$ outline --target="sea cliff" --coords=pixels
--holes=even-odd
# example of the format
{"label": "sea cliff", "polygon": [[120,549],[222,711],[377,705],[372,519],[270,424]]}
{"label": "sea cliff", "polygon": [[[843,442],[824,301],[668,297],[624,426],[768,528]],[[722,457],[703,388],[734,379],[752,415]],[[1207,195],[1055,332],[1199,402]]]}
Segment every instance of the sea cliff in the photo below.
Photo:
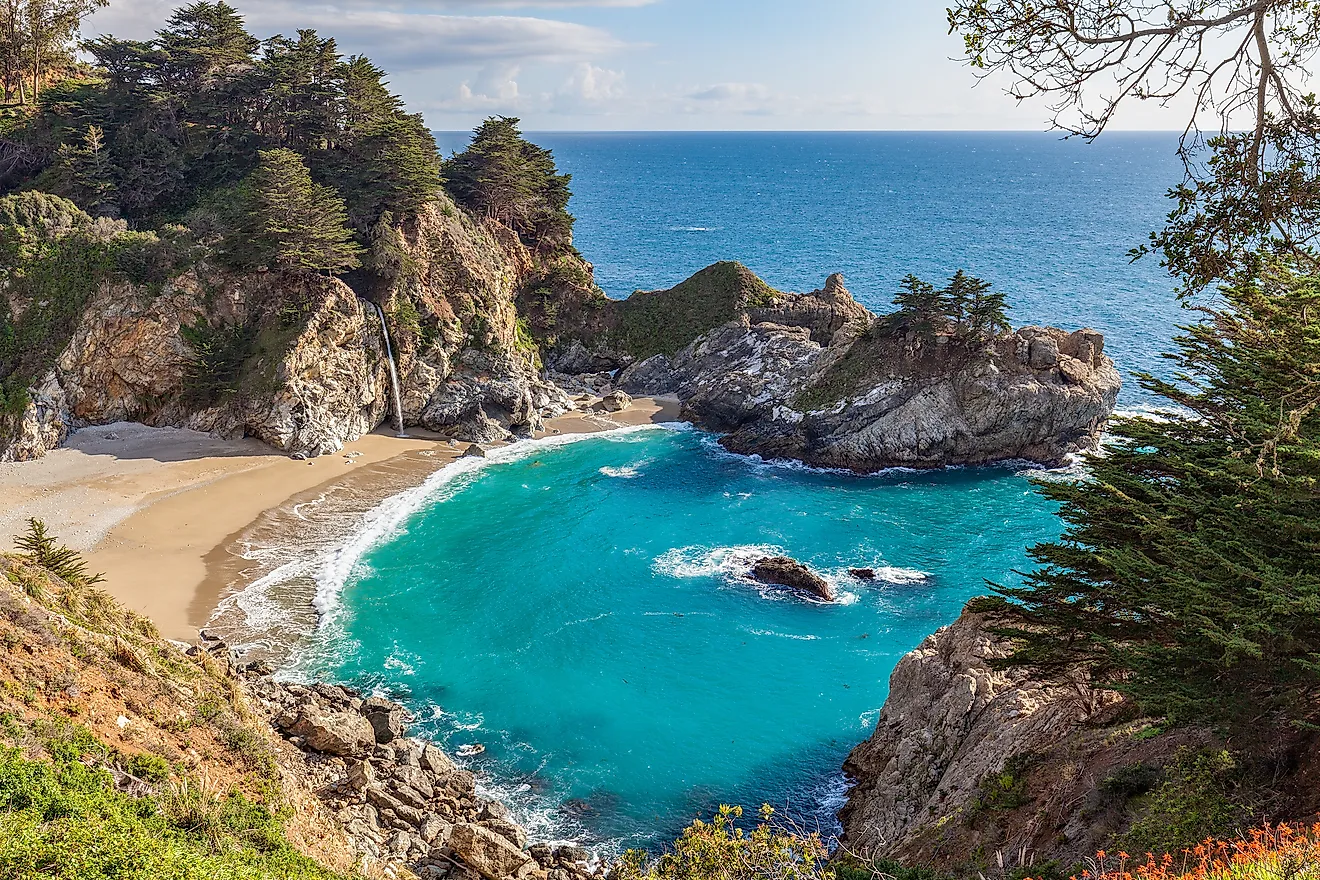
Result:
{"label": "sea cliff", "polygon": [[[235,272],[203,258],[162,280],[136,284],[118,277],[102,281],[88,294],[63,337],[44,340],[57,351],[52,364],[28,392],[28,401],[0,440],[0,460],[24,460],[41,456],[79,426],[124,421],[197,429],[227,437],[253,436],[286,453],[311,456],[333,452],[392,417],[389,370],[378,307],[383,309],[398,356],[404,421],[472,441],[491,441],[539,428],[543,418],[571,407],[563,393],[540,377],[534,348],[520,336],[512,299],[521,286],[544,271],[514,233],[499,224],[479,221],[440,196],[412,219],[391,230],[398,267],[388,275],[331,277],[270,272]],[[6,307],[20,326],[30,309],[49,308],[51,304],[10,298]],[[42,233],[62,236],[93,222],[70,205],[71,225]]]}
{"label": "sea cliff", "polygon": [[624,301],[601,301],[578,291],[540,291],[521,300],[547,349],[550,368],[592,388],[609,381],[631,393],[678,395],[686,419],[722,435],[720,443],[734,452],[865,472],[900,466],[920,468],[1024,460],[1057,466],[1072,452],[1095,447],[1115,404],[1122,381],[1097,331],[1031,327],[974,337],[953,332],[921,333],[900,326],[889,316],[877,316],[855,301],[836,273],[819,290],[802,295],[775,291],[741,265],[722,262],[669,290],[636,294]]}

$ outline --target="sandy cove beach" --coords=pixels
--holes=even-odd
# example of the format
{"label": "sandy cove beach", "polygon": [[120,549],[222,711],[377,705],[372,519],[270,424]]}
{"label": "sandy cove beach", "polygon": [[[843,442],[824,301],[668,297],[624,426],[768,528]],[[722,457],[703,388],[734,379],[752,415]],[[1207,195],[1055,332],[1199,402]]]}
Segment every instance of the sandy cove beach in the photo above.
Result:
{"label": "sandy cove beach", "polygon": [[[35,461],[0,465],[0,548],[10,549],[10,537],[24,531],[28,517],[40,518],[63,543],[85,552],[92,568],[106,575],[105,588],[127,606],[150,617],[166,637],[191,641],[226,592],[241,586],[235,544],[247,526],[268,512],[351,479],[360,498],[379,503],[405,485],[415,485],[461,455],[467,444],[450,445],[448,439],[413,429],[406,438],[382,432],[366,435],[335,454],[298,462],[254,440],[225,440],[187,430],[123,423],[82,429],[70,437],[66,445]],[[544,436],[598,432],[620,427],[675,421],[679,410],[675,400],[640,398],[624,413],[576,412],[548,421]]]}

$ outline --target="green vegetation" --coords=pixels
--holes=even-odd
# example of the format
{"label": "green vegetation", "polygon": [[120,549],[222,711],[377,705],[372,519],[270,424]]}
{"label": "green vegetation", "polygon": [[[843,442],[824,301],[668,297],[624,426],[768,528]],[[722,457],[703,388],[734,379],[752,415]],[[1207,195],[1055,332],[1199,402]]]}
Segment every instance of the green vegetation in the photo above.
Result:
{"label": "green vegetation", "polygon": [[[200,1],[177,10],[152,41],[133,41],[104,36],[84,44],[93,61],[89,77],[67,80],[48,90],[37,113],[0,137],[0,149],[24,157],[0,177],[0,189],[40,188],[69,198],[98,215],[122,217],[144,227],[184,219],[204,237],[223,218],[227,194],[260,166],[262,151],[293,151],[309,169],[311,179],[344,200],[349,222],[365,244],[370,228],[387,212],[408,217],[438,192],[441,185],[435,142],[420,116],[406,114],[399,99],[388,91],[383,72],[361,57],[342,58],[334,41],[304,29],[293,39],[280,36],[261,42],[247,32],[236,10],[224,2]],[[308,220],[315,227],[325,219],[319,212]]]}
{"label": "green vegetation", "polygon": [[1116,843],[1118,848],[1137,853],[1176,853],[1195,846],[1210,838],[1224,836],[1236,830],[1238,822],[1247,817],[1244,808],[1232,800],[1231,793],[1239,769],[1228,751],[1194,753],[1184,749],[1165,771],[1161,781],[1147,793],[1139,794],[1128,807],[1136,815],[1129,829]]}
{"label": "green vegetation", "polygon": [[638,292],[619,304],[619,323],[617,341],[621,348],[640,360],[658,354],[673,355],[700,335],[737,318],[744,308],[770,306],[777,300],[778,293],[744,266],[733,262],[720,262],[704,269],[667,291]]}
{"label": "green vegetation", "polygon": [[127,232],[121,223],[94,220],[68,200],[40,193],[24,193],[0,198],[0,284],[8,294],[0,303],[0,419],[21,414],[28,401],[28,388],[43,377],[67,343],[88,299],[101,283],[122,275],[121,263],[143,264],[142,250],[156,245],[156,236]]}
{"label": "green vegetation", "polygon": [[[164,877],[203,880],[291,880],[295,878],[333,878],[337,876],[294,851],[283,836],[281,819],[268,808],[235,793],[215,793],[202,784],[182,780],[164,784],[153,794],[138,798],[117,791],[92,738],[84,730],[83,742],[69,740],[51,749],[47,761],[29,760],[18,748],[0,748],[0,875],[17,880],[52,878],[72,880],[153,880]],[[127,765],[159,770],[152,762],[138,758]]]}
{"label": "green vegetation", "polygon": [[489,118],[478,127],[468,148],[445,162],[443,169],[447,190],[457,203],[476,213],[503,222],[544,253],[559,252],[571,246],[573,218],[568,212],[570,175],[558,173],[551,152],[528,142],[522,137],[517,118],[499,116]]}
{"label": "green vegetation", "polygon": [[1061,541],[1037,546],[1030,553],[1041,566],[1021,586],[995,588],[998,596],[975,604],[1006,619],[1003,630],[1019,644],[1010,662],[1032,666],[1049,675],[1081,667],[1097,681],[1129,695],[1145,711],[1177,721],[1256,721],[1265,713],[1283,721],[1309,722],[1320,707],[1320,498],[1320,408],[1316,406],[1320,372],[1320,280],[1278,263],[1260,276],[1223,287],[1222,303],[1175,340],[1179,351],[1172,359],[1183,378],[1172,383],[1142,375],[1141,385],[1179,409],[1160,418],[1122,418],[1110,426],[1117,441],[1089,461],[1089,480],[1041,482],[1039,491],[1059,504],[1068,528]]}
{"label": "green vegetation", "polygon": [[899,310],[887,317],[888,324],[926,336],[946,332],[966,341],[979,341],[994,337],[1012,327],[1006,316],[1007,306],[1005,294],[993,291],[989,282],[969,276],[959,269],[944,288],[938,289],[913,275],[906,276],[901,283],[901,289],[893,301]]}
{"label": "green vegetation", "polygon": [[16,99],[20,105],[36,104],[41,97],[42,85],[66,73],[76,64],[72,44],[82,20],[93,11],[108,4],[108,0],[6,0],[0,7],[0,85],[3,89],[3,97],[0,102],[8,104]]}
{"label": "green vegetation", "polygon": [[220,248],[220,255],[239,267],[268,266],[288,271],[338,273],[361,265],[359,258],[364,249],[353,241],[344,201],[330,188],[314,183],[304,162],[296,152],[284,148],[260,151],[258,166],[237,188],[236,221],[230,224]]}
{"label": "green vegetation", "polygon": [[759,823],[750,832],[738,826],[743,808],[725,805],[720,807],[709,823],[697,819],[685,829],[670,851],[653,861],[644,852],[628,851],[616,871],[619,880],[835,880],[836,874],[819,833],[808,834],[774,824],[772,807],[762,806]]}
{"label": "green vegetation", "polygon": [[89,587],[104,581],[103,574],[89,572],[86,562],[79,552],[58,543],[57,538],[48,534],[46,525],[42,520],[29,517],[27,533],[13,537],[14,544],[33,564],[41,567],[75,587]]}
{"label": "green vegetation", "polygon": [[[1273,0],[1250,4],[1220,3],[1212,15],[1199,0],[1146,4],[1067,0],[1042,6],[961,0],[947,12],[951,29],[964,37],[967,61],[984,74],[1008,73],[1019,96],[1050,95],[1058,127],[1088,138],[1101,134],[1126,98],[1196,96],[1196,108],[1221,112],[1223,137],[1184,137],[1179,148],[1189,176],[1171,192],[1176,207],[1150,242],[1200,319],[1175,339],[1173,382],[1140,375],[1141,384],[1173,409],[1161,418],[1127,418],[1111,423],[1112,444],[1088,460],[1088,480],[1042,482],[1040,492],[1060,505],[1067,529],[1061,540],[1033,548],[1038,567],[1019,587],[1002,587],[975,607],[998,614],[1017,647],[1007,663],[1031,667],[1047,677],[1077,670],[1127,695],[1142,710],[1172,723],[1232,724],[1249,744],[1266,742],[1284,724],[1314,730],[1320,714],[1320,338],[1320,118],[1316,98],[1302,91],[1318,50],[1316,5]],[[1214,298],[1188,299],[1215,288]]]}

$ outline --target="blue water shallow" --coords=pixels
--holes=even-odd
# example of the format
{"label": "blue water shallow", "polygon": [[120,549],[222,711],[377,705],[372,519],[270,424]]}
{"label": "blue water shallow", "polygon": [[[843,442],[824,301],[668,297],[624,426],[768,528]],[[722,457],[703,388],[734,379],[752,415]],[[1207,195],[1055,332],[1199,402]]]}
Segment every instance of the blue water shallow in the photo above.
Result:
{"label": "blue water shallow", "polygon": [[[473,762],[543,836],[579,838],[613,847],[659,844],[691,818],[722,802],[774,804],[827,827],[841,787],[841,761],[874,724],[894,663],[992,581],[1013,582],[1027,543],[1056,535],[1059,521],[1012,469],[972,469],[859,477],[774,466],[726,453],[701,432],[657,428],[590,438],[552,448],[529,448],[451,481],[405,522],[396,537],[366,553],[344,592],[315,673],[406,697],[427,733],[455,750],[480,743],[487,750]],[[839,604],[819,604],[741,578],[752,558],[777,551],[794,555],[831,579],[844,595]],[[875,567],[880,579],[867,584],[847,576],[848,567]]]}
{"label": "blue water shallow", "polygon": [[[435,480],[422,503],[414,496],[398,529],[366,551],[352,570],[321,584],[326,620],[299,664],[300,673],[343,680],[406,698],[420,719],[419,729],[453,748],[485,746],[470,762],[542,838],[573,837],[610,848],[660,845],[690,819],[720,803],[771,804],[827,825],[841,793],[841,760],[873,727],[895,662],[993,581],[1012,584],[1029,561],[1026,548],[1061,531],[1053,510],[1012,467],[856,476],[780,467],[730,455],[699,431],[652,429],[550,445],[523,445],[481,465],[469,460]],[[1169,135],[1109,135],[1093,146],[1034,134],[559,134],[535,135],[574,176],[577,246],[596,264],[598,281],[611,296],[669,286],[718,259],[740,259],[780,289],[809,290],[839,270],[860,302],[884,312],[899,279],[910,271],[934,280],[966,268],[1009,292],[1016,322],[1101,328],[1120,370],[1168,374],[1159,356],[1183,316],[1157,263],[1126,258],[1169,209],[1162,194],[1181,174]],[[756,554],[788,552],[833,579],[847,595],[837,606],[816,604],[747,583],[738,576]],[[847,567],[878,567],[882,579],[869,584],[848,580]],[[1129,381],[1119,404],[1133,409],[1153,402]],[[461,149],[467,136],[440,136],[443,149]]]}

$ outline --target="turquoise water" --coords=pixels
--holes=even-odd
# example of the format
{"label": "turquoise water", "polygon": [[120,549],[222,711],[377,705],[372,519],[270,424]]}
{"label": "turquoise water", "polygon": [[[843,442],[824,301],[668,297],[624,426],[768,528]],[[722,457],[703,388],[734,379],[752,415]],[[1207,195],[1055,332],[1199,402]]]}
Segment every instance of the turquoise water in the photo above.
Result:
{"label": "turquoise water", "polygon": [[[543,838],[573,837],[613,847],[660,844],[691,818],[721,802],[770,803],[827,826],[842,790],[839,768],[848,750],[870,734],[897,658],[957,615],[965,600],[1029,564],[1024,548],[1057,535],[1061,523],[1012,468],[889,474],[866,478],[777,467],[728,455],[700,433],[654,429],[551,446],[521,445],[482,465],[469,459],[379,510],[345,547],[331,553],[318,579],[322,624],[296,671],[337,678],[407,698],[421,719],[420,729],[454,748],[485,746],[470,762]],[[718,259],[740,259],[782,290],[810,290],[838,270],[860,301],[881,312],[908,271],[938,279],[964,267],[1009,292],[1015,322],[1097,327],[1121,370],[1168,374],[1159,354],[1184,316],[1153,259],[1130,265],[1126,256],[1169,211],[1164,192],[1181,177],[1172,135],[1108,135],[1093,146],[1035,134],[536,134],[573,176],[576,245],[597,265],[597,280],[613,296],[669,286]],[[771,551],[793,554],[839,582],[848,601],[827,607],[757,588],[739,578],[751,557]],[[882,566],[886,579],[873,585],[849,582],[843,568]],[[1153,402],[1129,381],[1119,405],[1133,409]],[[467,136],[441,136],[442,147],[459,150]]]}
{"label": "turquoise water", "polygon": [[[899,472],[863,478],[765,464],[723,452],[710,437],[695,431],[647,428],[551,446],[512,448],[498,461],[438,481],[393,537],[362,555],[327,625],[326,651],[309,671],[405,697],[421,720],[420,729],[454,749],[481,743],[486,751],[471,761],[543,836],[576,838],[617,846],[654,845],[719,802],[770,803],[827,826],[842,789],[839,768],[849,749],[870,733],[894,663],[984,588],[984,580],[1013,581],[1025,544],[1057,534],[1058,520],[1011,469]],[[818,604],[741,580],[748,559],[786,551],[832,579],[845,593],[840,605]],[[880,569],[875,583],[854,582],[844,570],[862,566]]]}

